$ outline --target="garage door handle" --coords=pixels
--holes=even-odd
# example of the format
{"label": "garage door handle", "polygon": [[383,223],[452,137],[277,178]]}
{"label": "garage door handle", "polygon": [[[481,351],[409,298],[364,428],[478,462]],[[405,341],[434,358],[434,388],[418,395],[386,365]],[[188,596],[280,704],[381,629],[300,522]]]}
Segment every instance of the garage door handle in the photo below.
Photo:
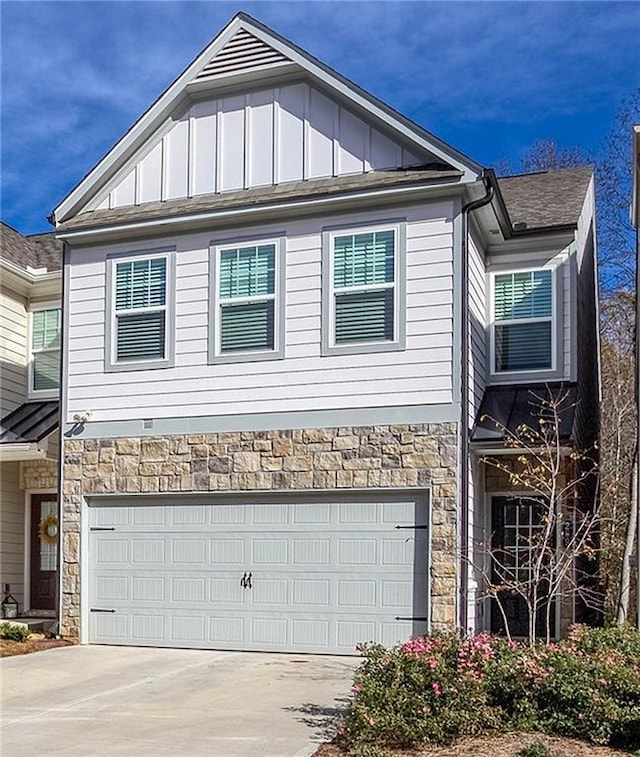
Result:
{"label": "garage door handle", "polygon": [[243,575],[243,576],[240,581],[240,584],[242,588],[246,588],[247,586],[247,576],[246,571]]}
{"label": "garage door handle", "polygon": [[252,589],[252,573],[250,572],[247,578],[246,583],[246,587],[250,589]]}
{"label": "garage door handle", "polygon": [[117,611],[114,609],[107,609],[95,608],[91,608],[90,611],[92,613],[114,613]]}

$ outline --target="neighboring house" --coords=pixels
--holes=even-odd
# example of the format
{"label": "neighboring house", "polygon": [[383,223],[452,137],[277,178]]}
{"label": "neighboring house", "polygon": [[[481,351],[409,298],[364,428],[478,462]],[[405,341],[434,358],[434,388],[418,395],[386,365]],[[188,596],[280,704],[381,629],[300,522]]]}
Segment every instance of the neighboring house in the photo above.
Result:
{"label": "neighboring house", "polygon": [[53,233],[24,236],[3,222],[0,226],[0,418],[0,581],[3,589],[9,583],[11,595],[19,602],[19,614],[56,615],[58,586],[58,555],[57,522],[58,516],[59,400],[62,243],[56,240]]}
{"label": "neighboring house", "polygon": [[598,416],[598,357],[596,337],[592,173],[588,168],[499,179],[258,22],[239,13],[53,212],[58,238],[65,242],[63,536],[61,630],[83,642],[319,652],[353,652],[355,643],[373,639],[389,645],[430,628],[492,626],[464,552],[475,558],[475,534],[492,529],[487,517],[495,497],[510,508],[508,484],[484,481],[473,446],[502,448],[500,437],[476,421],[483,403],[522,411],[529,386],[568,386],[580,405],[568,423],[567,446],[593,442]]}

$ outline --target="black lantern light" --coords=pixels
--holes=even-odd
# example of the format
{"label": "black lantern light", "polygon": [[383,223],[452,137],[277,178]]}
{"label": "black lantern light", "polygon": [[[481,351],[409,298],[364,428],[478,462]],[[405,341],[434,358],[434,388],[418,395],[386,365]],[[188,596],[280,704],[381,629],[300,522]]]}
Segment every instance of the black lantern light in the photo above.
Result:
{"label": "black lantern light", "polygon": [[4,619],[14,619],[18,617],[18,602],[10,593],[10,585],[5,583],[4,588],[5,596],[0,605],[1,612]]}

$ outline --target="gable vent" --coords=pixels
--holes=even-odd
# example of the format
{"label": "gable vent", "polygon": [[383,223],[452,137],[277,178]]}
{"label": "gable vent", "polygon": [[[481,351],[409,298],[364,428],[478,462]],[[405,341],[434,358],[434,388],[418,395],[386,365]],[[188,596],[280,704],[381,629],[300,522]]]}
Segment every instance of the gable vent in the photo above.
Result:
{"label": "gable vent", "polygon": [[199,79],[238,72],[258,67],[262,67],[287,62],[288,58],[241,28],[207,65],[201,71],[195,79]]}

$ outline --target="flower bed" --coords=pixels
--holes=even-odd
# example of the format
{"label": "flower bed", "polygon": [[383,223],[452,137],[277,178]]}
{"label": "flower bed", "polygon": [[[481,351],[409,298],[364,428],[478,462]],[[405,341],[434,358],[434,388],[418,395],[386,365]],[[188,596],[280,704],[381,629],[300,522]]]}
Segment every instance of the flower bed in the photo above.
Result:
{"label": "flower bed", "polygon": [[595,630],[576,625],[567,640],[533,648],[483,634],[462,641],[456,634],[441,634],[415,639],[393,649],[370,644],[362,648],[364,661],[355,673],[352,702],[339,731],[338,744],[361,753],[368,745],[407,746],[429,743],[444,744],[460,736],[502,731],[538,731],[631,749],[640,749],[640,633],[630,628]]}

